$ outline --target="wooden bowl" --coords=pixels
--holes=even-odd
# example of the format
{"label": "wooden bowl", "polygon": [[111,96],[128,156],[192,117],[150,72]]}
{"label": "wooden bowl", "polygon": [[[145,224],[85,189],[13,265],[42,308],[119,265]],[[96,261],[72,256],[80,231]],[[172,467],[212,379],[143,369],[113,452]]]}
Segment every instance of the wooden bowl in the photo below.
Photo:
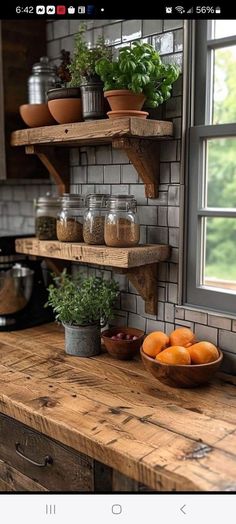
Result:
{"label": "wooden bowl", "polygon": [[171,365],[160,362],[150,357],[144,353],[141,346],[140,351],[142,360],[145,367],[155,378],[167,385],[173,387],[189,388],[198,386],[209,382],[220,366],[223,358],[223,353],[218,349],[219,353],[219,357],[216,361],[209,363],[197,365]]}
{"label": "wooden bowl", "polygon": [[[114,358],[121,360],[130,360],[136,355],[140,348],[143,342],[144,336],[144,331],[134,328],[117,328],[115,327],[102,332],[102,336],[104,344],[108,353]],[[117,340],[112,340],[111,337],[121,332],[131,335],[139,337],[138,339],[134,340],[123,340],[125,339]]]}
{"label": "wooden bowl", "polygon": [[19,111],[22,119],[28,127],[40,127],[50,125],[55,125],[56,121],[51,114],[46,103],[45,104],[24,104],[19,107]]}

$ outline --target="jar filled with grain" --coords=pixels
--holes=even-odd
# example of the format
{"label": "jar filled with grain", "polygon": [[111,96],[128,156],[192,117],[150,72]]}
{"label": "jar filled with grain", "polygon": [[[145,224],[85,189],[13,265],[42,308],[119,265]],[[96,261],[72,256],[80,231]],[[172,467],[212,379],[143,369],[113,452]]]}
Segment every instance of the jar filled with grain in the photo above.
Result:
{"label": "jar filled with grain", "polygon": [[54,197],[47,195],[43,197],[40,197],[34,201],[35,207],[35,231],[36,237],[40,240],[57,240],[56,228],[57,216],[60,209],[60,201],[58,197]]}
{"label": "jar filled with grain", "polygon": [[116,247],[132,247],[138,245],[140,238],[140,228],[137,213],[137,203],[133,195],[111,195],[108,199],[107,204],[108,208],[105,219],[105,225],[104,232],[105,242],[107,246]]}
{"label": "jar filled with grain", "polygon": [[83,221],[84,207],[85,205],[83,196],[72,194],[64,194],[61,198],[61,210],[58,216],[57,223],[57,237],[59,241],[64,242],[83,242]]}
{"label": "jar filled with grain", "polygon": [[107,200],[110,195],[104,194],[89,194],[86,198],[87,209],[84,214],[83,235],[84,241],[88,244],[98,245],[102,245],[105,243],[104,236],[104,232],[105,216],[107,209]]}

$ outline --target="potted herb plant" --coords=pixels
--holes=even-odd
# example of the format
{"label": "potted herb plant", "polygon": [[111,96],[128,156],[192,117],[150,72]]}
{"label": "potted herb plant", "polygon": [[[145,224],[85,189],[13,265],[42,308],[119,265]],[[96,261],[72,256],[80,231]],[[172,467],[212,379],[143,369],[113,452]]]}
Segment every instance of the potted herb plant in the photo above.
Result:
{"label": "potted herb plant", "polygon": [[57,68],[57,76],[61,83],[55,88],[49,90],[47,94],[48,100],[48,106],[51,113],[57,122],[61,124],[66,123],[70,123],[80,121],[82,120],[82,109],[81,92],[79,86],[70,86],[72,79],[69,67],[71,63],[70,52],[63,49],[61,52],[61,60],[59,65]]}
{"label": "potted herb plant", "polygon": [[103,83],[96,71],[96,66],[99,60],[107,60],[109,63],[112,57],[111,49],[106,46],[103,36],[99,36],[94,47],[90,48],[89,47],[84,38],[84,33],[86,29],[86,26],[82,26],[75,38],[75,45],[74,54],[69,69],[71,76],[70,86],[80,86],[82,97],[82,111],[84,120],[104,118],[104,106]]}
{"label": "potted herb plant", "polygon": [[113,280],[107,280],[97,277],[90,277],[86,278],[79,275],[73,278],[64,271],[60,276],[54,277],[54,283],[48,287],[49,296],[47,305],[52,307],[54,311],[56,320],[62,323],[65,329],[65,350],[67,354],[84,357],[90,357],[99,354],[100,350],[100,341],[101,337],[100,328],[107,323],[107,319],[112,318],[112,309],[118,294],[118,284]]}
{"label": "potted herb plant", "polygon": [[179,75],[179,70],[176,66],[163,63],[158,52],[150,44],[139,42],[134,42],[131,46],[120,49],[119,54],[117,59],[112,61],[105,57],[99,60],[96,66],[96,71],[104,83],[104,96],[107,98],[112,111],[107,114],[112,118],[122,116],[125,114],[145,117],[149,114],[141,111],[145,101],[147,107],[154,108],[161,104],[171,96],[172,85],[177,79]]}

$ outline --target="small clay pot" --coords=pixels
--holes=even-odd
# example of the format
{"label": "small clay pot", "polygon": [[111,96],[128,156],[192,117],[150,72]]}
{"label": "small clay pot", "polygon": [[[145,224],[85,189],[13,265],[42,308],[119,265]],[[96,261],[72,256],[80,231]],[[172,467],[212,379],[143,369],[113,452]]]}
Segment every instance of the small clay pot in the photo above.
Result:
{"label": "small clay pot", "polygon": [[32,127],[38,127],[51,125],[55,125],[56,122],[50,112],[46,103],[42,103],[40,104],[24,104],[19,107],[19,111],[22,119],[27,126]]}
{"label": "small clay pot", "polygon": [[110,90],[104,92],[104,96],[107,98],[112,111],[125,110],[134,110],[139,111],[141,110],[146,98],[143,94],[137,94],[129,90]]}
{"label": "small clay pot", "polygon": [[51,114],[59,124],[64,124],[82,121],[82,104],[80,98],[64,98],[60,99],[48,100],[48,106]]}

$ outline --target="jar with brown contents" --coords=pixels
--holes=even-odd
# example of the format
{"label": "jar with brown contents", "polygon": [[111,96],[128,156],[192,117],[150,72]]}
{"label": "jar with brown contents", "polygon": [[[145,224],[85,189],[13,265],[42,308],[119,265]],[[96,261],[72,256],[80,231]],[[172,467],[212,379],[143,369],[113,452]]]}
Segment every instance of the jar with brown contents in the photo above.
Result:
{"label": "jar with brown contents", "polygon": [[58,213],[60,209],[60,202],[58,198],[47,195],[48,196],[38,198],[35,202],[35,231],[36,237],[40,240],[56,240],[57,237],[56,232],[56,222]]}
{"label": "jar with brown contents", "polygon": [[59,241],[64,242],[83,242],[83,223],[84,203],[84,199],[81,195],[68,194],[64,194],[61,200],[61,204],[62,208],[59,214],[57,221],[57,237]]}
{"label": "jar with brown contents", "polygon": [[83,233],[84,242],[88,244],[99,245],[103,245],[105,242],[104,237],[104,233],[105,215],[107,210],[106,203],[109,195],[105,194],[91,194],[87,196],[86,201],[88,208],[86,211],[84,216]]}
{"label": "jar with brown contents", "polygon": [[133,195],[112,195],[108,200],[108,210],[105,219],[105,244],[112,247],[132,247],[138,245],[140,238],[140,227],[138,221],[138,217],[136,213],[137,203]]}

